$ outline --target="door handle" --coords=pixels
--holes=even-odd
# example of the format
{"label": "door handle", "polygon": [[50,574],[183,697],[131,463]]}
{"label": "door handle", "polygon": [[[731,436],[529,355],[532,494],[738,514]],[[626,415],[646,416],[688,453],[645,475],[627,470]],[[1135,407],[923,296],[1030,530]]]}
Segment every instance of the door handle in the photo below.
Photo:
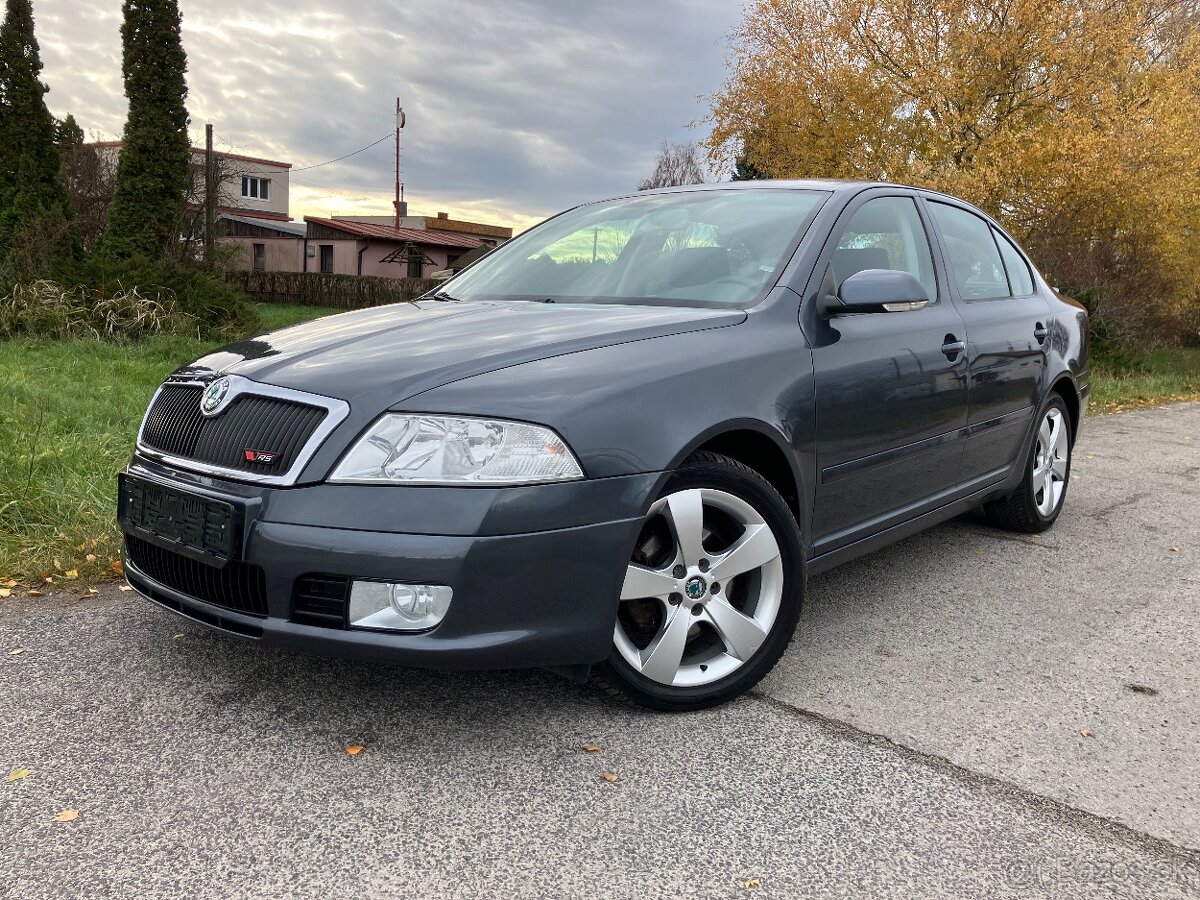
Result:
{"label": "door handle", "polygon": [[1048,330],[1041,322],[1037,322],[1035,328],[1034,335],[1039,344],[1044,344],[1045,341],[1048,335]]}
{"label": "door handle", "polygon": [[949,360],[953,361],[958,354],[964,353],[966,349],[966,345],[964,341],[957,340],[953,334],[947,334],[941,347],[941,352],[946,355]]}

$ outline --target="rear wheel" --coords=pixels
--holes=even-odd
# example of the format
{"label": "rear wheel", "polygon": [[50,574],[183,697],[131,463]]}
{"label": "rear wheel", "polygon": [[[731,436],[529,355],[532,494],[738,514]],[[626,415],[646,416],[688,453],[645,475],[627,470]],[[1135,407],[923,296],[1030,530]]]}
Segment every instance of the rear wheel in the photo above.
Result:
{"label": "rear wheel", "polygon": [[802,597],[801,543],[795,519],[783,499],[761,476],[736,461],[711,453],[699,453],[679,470],[647,515],[624,578],[610,659],[602,667],[600,677],[642,705],[671,712],[704,708],[735,697],[756,684],[781,656],[795,629]]}
{"label": "rear wheel", "polygon": [[1029,533],[1043,532],[1052,526],[1062,509],[1070,476],[1072,438],[1070,418],[1064,400],[1056,392],[1043,410],[1021,484],[1010,496],[986,505],[985,511],[992,522],[1004,528]]}

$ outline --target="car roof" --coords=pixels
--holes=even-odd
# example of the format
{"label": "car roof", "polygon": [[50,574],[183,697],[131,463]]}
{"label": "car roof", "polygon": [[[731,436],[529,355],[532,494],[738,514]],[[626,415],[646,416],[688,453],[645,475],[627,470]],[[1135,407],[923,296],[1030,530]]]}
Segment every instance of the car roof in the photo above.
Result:
{"label": "car roof", "polygon": [[768,187],[778,189],[817,190],[837,192],[858,192],[865,189],[877,187],[897,187],[921,191],[926,190],[915,186],[878,181],[827,179],[756,179],[752,180],[719,182],[660,188],[637,192],[636,194],[647,194],[730,189],[751,189]]}
{"label": "car roof", "polygon": [[623,199],[636,196],[686,192],[724,190],[749,190],[766,188],[823,191],[845,198],[869,189],[886,188],[910,190],[931,198],[943,198],[981,212],[976,206],[955,196],[934,189],[901,183],[872,180],[817,179],[753,179],[753,180],[719,182],[668,187],[631,192],[607,199]]}

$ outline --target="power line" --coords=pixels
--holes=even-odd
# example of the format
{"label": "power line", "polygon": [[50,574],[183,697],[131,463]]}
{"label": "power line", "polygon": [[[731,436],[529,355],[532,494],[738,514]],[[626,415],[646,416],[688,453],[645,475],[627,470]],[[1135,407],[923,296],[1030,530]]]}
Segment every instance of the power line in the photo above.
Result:
{"label": "power line", "polygon": [[[292,173],[305,171],[322,167],[348,159],[375,147],[394,136],[394,132],[390,132],[371,144],[339,157],[316,164],[300,167],[293,167],[288,171]],[[217,132],[217,138],[235,151],[237,147]],[[265,174],[257,170],[242,172],[238,174]]]}
{"label": "power line", "polygon": [[337,158],[320,163],[304,167],[294,168],[290,171],[295,172],[304,171],[317,168],[344,160],[357,155],[376,146],[393,137],[393,133],[388,133],[373,143],[353,152]]}

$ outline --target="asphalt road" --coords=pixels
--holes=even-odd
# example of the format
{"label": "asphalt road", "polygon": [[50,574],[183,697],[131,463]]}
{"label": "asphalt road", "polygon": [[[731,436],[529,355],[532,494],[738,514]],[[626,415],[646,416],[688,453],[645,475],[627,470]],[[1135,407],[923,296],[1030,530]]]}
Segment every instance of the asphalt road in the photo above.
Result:
{"label": "asphalt road", "polygon": [[[70,595],[0,601],[0,774],[28,767],[28,777],[0,784],[0,896],[7,897],[598,897],[1200,897],[1200,403],[1089,420],[1077,453],[1067,509],[1052,533],[1015,537],[965,517],[813,580],[799,636],[780,666],[752,695],[718,710],[672,718],[645,712],[541,672],[438,674],[274,652],[208,632],[114,588],[86,600]],[[52,821],[63,808],[80,811],[74,822]]]}

